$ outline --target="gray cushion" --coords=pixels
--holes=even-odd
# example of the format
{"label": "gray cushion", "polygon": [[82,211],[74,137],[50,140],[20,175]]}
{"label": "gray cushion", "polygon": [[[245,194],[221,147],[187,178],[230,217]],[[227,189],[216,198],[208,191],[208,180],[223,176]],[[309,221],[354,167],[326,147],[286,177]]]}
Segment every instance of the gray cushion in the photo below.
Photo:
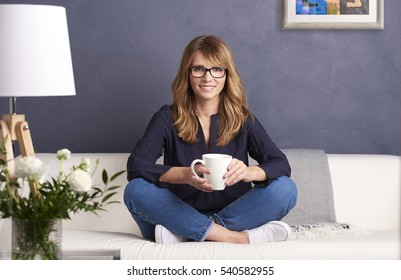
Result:
{"label": "gray cushion", "polygon": [[291,177],[298,187],[298,198],[296,206],[293,209],[283,220],[291,225],[308,224],[330,222],[336,222],[333,193],[330,173],[328,163],[327,156],[323,150],[311,149],[283,149],[290,163],[292,169],[292,173]]}
{"label": "gray cushion", "polygon": [[[291,177],[297,185],[298,191],[298,198],[296,206],[292,210],[283,220],[292,226],[301,225],[307,225],[319,223],[336,223],[333,192],[332,188],[331,177],[328,164],[327,156],[323,150],[315,149],[281,149],[288,159],[292,169],[292,173]],[[254,165],[258,163],[249,157],[249,164]],[[161,158],[158,162],[162,163]]]}

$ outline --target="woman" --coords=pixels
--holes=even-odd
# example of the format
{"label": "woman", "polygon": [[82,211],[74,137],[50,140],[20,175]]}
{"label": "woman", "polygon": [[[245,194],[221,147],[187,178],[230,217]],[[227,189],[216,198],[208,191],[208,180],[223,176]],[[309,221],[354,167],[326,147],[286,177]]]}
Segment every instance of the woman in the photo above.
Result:
{"label": "woman", "polygon": [[[172,85],[173,97],[172,106],[164,105],[152,118],[143,136],[137,143],[128,160],[127,167],[129,183],[126,187],[124,197],[125,203],[145,238],[161,243],[172,243],[184,241],[202,241],[206,240],[236,243],[252,243],[287,240],[291,232],[290,227],[280,220],[295,206],[297,193],[296,184],[289,178],[291,170],[285,155],[277,148],[261,125],[248,109],[244,88],[236,70],[230,48],[217,36],[199,36],[191,41],[184,51],[178,73]],[[206,153],[230,154],[233,158],[225,175],[227,187],[222,191],[214,191],[206,179],[193,175],[190,168],[191,162]],[[196,165],[195,170],[199,174],[212,172],[202,165]],[[259,163],[255,166],[248,166],[248,154]],[[155,164],[156,160],[164,153],[164,165]]]}

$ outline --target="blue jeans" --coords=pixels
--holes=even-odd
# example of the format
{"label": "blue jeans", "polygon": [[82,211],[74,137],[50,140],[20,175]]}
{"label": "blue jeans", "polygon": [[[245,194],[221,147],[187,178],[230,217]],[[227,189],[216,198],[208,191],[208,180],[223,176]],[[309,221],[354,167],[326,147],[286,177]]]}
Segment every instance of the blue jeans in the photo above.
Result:
{"label": "blue jeans", "polygon": [[297,197],[297,189],[295,184],[290,178],[282,176],[270,183],[268,187],[262,186],[255,186],[247,193],[216,213],[201,213],[180,199],[168,189],[159,187],[141,178],[134,179],[126,186],[124,194],[124,201],[133,218],[137,223],[142,233],[143,237],[150,240],[154,240],[155,230],[155,225],[160,224],[164,226],[174,233],[188,239],[196,241],[204,241],[215,222],[231,230],[238,231],[242,231],[255,228],[274,220],[281,220],[295,206]]}

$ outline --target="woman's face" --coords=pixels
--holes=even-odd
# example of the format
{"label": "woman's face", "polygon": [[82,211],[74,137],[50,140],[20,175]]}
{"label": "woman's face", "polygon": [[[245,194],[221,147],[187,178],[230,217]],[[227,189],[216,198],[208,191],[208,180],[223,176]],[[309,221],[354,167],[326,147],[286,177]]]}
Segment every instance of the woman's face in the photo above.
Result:
{"label": "woman's face", "polygon": [[[224,87],[226,79],[226,75],[221,78],[214,78],[208,70],[203,77],[199,78],[193,77],[190,73],[190,84],[193,91],[195,95],[196,100],[203,101],[219,101],[219,96]],[[206,68],[219,67],[223,67],[220,65],[213,65],[208,61],[204,58],[203,54],[199,51],[194,53],[192,67],[201,67]]]}

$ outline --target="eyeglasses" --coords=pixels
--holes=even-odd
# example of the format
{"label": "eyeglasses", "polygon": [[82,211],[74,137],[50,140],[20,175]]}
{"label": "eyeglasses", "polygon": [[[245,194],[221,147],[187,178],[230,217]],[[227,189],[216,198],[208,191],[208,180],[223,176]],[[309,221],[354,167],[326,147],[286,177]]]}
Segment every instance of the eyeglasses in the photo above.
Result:
{"label": "eyeglasses", "polygon": [[205,76],[208,71],[210,73],[212,77],[217,78],[221,78],[225,76],[227,71],[227,68],[222,67],[218,67],[206,68],[198,66],[195,66],[190,68],[190,72],[193,77],[197,78],[201,78]]}

